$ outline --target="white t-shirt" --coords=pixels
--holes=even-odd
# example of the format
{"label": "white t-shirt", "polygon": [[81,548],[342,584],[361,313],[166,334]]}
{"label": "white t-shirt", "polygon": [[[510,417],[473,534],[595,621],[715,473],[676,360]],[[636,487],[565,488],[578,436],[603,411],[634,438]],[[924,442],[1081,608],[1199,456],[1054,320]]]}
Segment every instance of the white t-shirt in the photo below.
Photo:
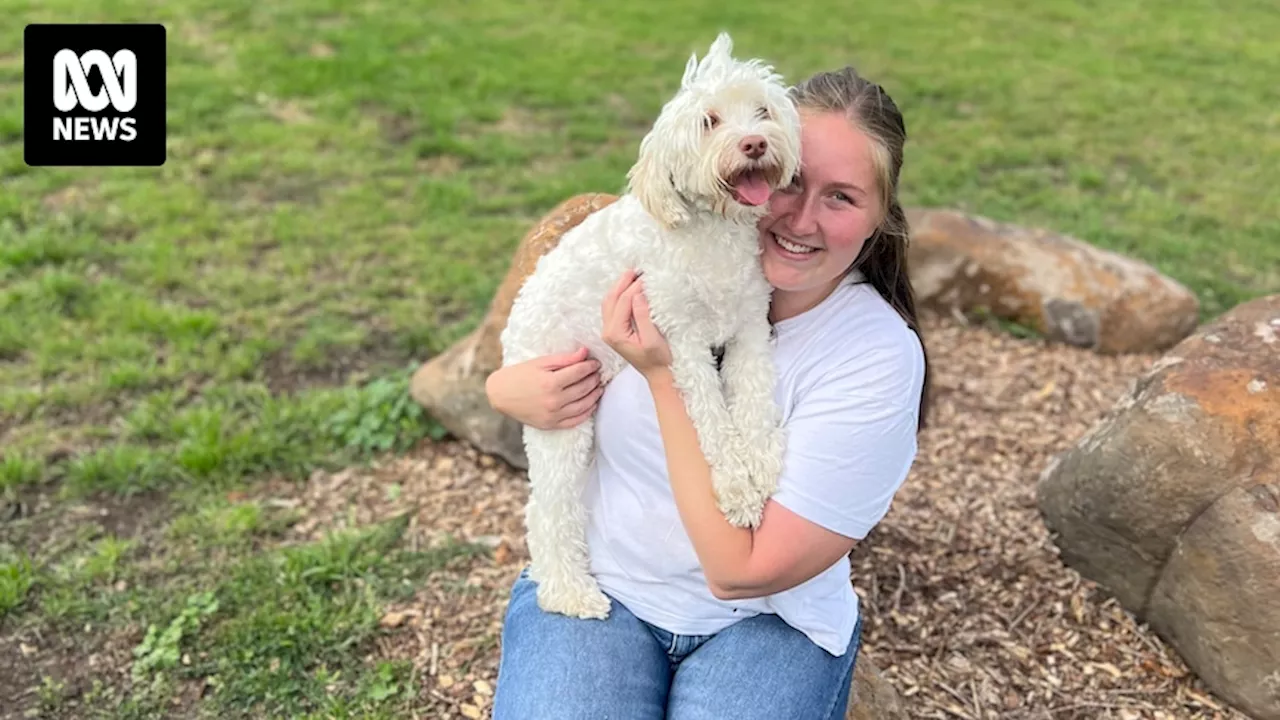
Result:
{"label": "white t-shirt", "polygon": [[[919,399],[923,386],[924,357],[916,335],[870,285],[854,275],[816,307],[775,325],[776,400],[782,409],[787,432],[784,468],[774,500],[804,518],[850,538],[861,539],[882,519],[915,458]],[[588,542],[592,572],[603,589],[640,618],[675,634],[707,635],[758,613],[774,613],[834,656],[846,652],[859,611],[847,555],[806,583],[767,597],[724,602],[711,595],[696,554],[681,521],[668,480],[664,450],[652,396],[642,376],[629,367],[607,386],[596,414],[596,452],[585,494],[588,511]]]}

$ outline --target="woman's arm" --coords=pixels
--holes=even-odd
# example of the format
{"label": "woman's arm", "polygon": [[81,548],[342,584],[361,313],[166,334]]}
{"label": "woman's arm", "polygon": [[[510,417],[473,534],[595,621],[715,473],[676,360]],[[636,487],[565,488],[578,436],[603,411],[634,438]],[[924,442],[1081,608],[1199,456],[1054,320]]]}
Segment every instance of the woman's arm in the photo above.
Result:
{"label": "woman's arm", "polygon": [[760,526],[755,530],[732,526],[718,508],[711,480],[710,468],[701,450],[696,431],[669,370],[665,367],[655,369],[645,374],[655,401],[658,421],[666,455],[669,478],[682,521],[698,556],[712,593],[720,599],[738,599],[762,596],[783,591],[810,579],[850,552],[856,540],[828,530],[799,516],[774,501],[767,502]]}

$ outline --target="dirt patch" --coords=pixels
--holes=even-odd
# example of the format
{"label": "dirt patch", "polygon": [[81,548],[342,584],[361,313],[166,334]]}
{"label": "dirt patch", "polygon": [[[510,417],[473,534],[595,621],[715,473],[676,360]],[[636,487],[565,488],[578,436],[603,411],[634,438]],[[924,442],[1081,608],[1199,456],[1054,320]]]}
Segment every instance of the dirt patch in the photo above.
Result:
{"label": "dirt patch", "polygon": [[[146,535],[164,527],[172,514],[172,508],[162,493],[153,492],[124,496],[105,494],[75,501],[58,500],[58,483],[46,483],[40,486],[23,488],[12,502],[0,510],[0,541],[10,543],[43,563],[56,558],[78,541],[110,536],[122,539],[145,539]],[[55,455],[54,463],[61,462]],[[59,455],[65,450],[54,451]]]}
{"label": "dirt patch", "polygon": [[133,649],[145,634],[137,629],[110,633],[97,631],[66,633],[55,633],[30,628],[0,635],[0,692],[0,720],[34,717],[30,713],[38,710],[38,718],[82,718],[87,716],[86,704],[92,704],[95,682],[106,688],[120,688],[128,682]]}
{"label": "dirt patch", "polygon": [[[919,459],[887,518],[853,553],[853,578],[866,618],[864,643],[917,718],[1211,718],[1244,719],[1210,694],[1168,645],[1098,588],[1060,562],[1034,503],[1034,483],[1051,455],[1069,447],[1152,361],[1150,357],[1111,357],[1009,337],[987,328],[928,318],[925,326],[937,384],[933,426],[922,435]],[[423,686],[417,709],[432,718],[487,717],[496,680],[501,622],[510,586],[526,559],[522,516],[527,487],[524,474],[456,442],[427,442],[414,452],[368,469],[314,474],[303,487],[275,489],[296,498],[306,518],[291,529],[299,541],[316,539],[334,529],[388,519],[412,507],[414,514],[407,541],[420,547],[454,538],[485,544],[493,553],[462,560],[426,579],[413,601],[390,609],[374,656],[410,659]]]}

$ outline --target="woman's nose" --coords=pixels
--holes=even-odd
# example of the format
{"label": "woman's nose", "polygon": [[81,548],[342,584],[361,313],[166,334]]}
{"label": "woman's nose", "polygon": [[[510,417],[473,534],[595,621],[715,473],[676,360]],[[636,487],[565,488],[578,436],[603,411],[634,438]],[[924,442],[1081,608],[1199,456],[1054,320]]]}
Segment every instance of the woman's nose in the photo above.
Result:
{"label": "woman's nose", "polygon": [[816,214],[808,196],[803,194],[795,197],[784,217],[784,226],[793,234],[800,237],[814,235],[819,231]]}

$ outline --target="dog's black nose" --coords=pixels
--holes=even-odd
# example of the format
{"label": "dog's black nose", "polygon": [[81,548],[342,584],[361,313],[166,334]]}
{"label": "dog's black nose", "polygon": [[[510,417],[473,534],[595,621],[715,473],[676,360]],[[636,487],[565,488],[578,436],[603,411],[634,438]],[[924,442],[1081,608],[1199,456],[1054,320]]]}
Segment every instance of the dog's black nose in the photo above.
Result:
{"label": "dog's black nose", "polygon": [[751,159],[757,159],[763,155],[767,149],[767,143],[764,137],[757,135],[745,137],[739,144],[740,150]]}

